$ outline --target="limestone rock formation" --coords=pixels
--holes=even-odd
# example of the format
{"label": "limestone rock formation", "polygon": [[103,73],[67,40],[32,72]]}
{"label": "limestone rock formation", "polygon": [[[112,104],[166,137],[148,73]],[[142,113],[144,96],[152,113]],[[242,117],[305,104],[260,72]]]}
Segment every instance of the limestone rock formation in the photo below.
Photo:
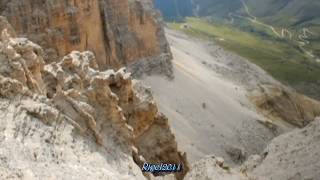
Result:
{"label": "limestone rock formation", "polygon": [[272,141],[261,155],[254,155],[250,156],[240,169],[236,168],[232,168],[225,165],[223,159],[212,156],[203,159],[193,164],[190,171],[186,176],[185,179],[213,180],[217,179],[222,180],[228,180],[232,179],[237,180],[270,180],[277,179],[282,180],[319,179],[320,175],[320,155],[319,151],[320,147],[320,118],[317,118],[307,126],[301,129],[297,129],[279,136]]}
{"label": "limestone rock formation", "polygon": [[291,132],[282,135],[274,139],[261,156],[260,159],[256,157],[254,161],[251,161],[251,165],[254,165],[255,168],[249,169],[249,174],[254,177],[258,177],[258,179],[319,179],[320,175],[320,155],[319,151],[320,147],[320,120],[318,117],[317,119],[304,128],[302,129],[297,129]]}
{"label": "limestone rock formation", "polygon": [[222,158],[211,156],[212,157],[207,157],[197,162],[192,165],[191,170],[186,176],[185,180],[195,180],[193,179],[202,180],[249,180],[245,175],[232,169],[225,164]]}
{"label": "limestone rock formation", "polygon": [[288,88],[281,85],[260,85],[260,88],[253,93],[252,94],[252,100],[257,106],[265,115],[274,119],[274,118],[284,120],[296,126],[303,127],[307,125],[312,121],[318,116],[320,116],[320,103],[317,101],[305,96],[298,93]]}
{"label": "limestone rock formation", "polygon": [[93,52],[97,58],[97,62],[100,70],[104,70],[112,68],[117,70],[125,65],[136,75],[140,75],[143,73],[160,72],[172,77],[171,56],[169,47],[165,37],[161,19],[159,13],[155,11],[151,0],[92,0],[88,1],[76,0],[46,0],[42,1],[36,0],[0,0],[0,13],[4,16],[6,16],[19,35],[27,37],[44,48],[46,62],[58,61],[60,58],[74,50],[83,51],[89,50]]}
{"label": "limestone rock formation", "polygon": [[42,48],[24,38],[12,38],[8,24],[1,16],[0,26],[2,31],[0,42],[0,111],[1,117],[0,122],[0,179],[14,178],[19,179],[27,178],[32,179],[42,178],[47,179],[106,179],[144,179],[142,173],[138,166],[145,161],[156,163],[167,162],[183,164],[184,171],[176,174],[176,179],[182,179],[188,170],[188,164],[185,156],[177,150],[177,144],[168,124],[168,120],[164,115],[160,114],[149,90],[140,83],[132,79],[130,74],[123,68],[115,72],[115,70],[99,71],[97,62],[93,53],[88,51],[84,52],[73,51],[60,61],[44,64]]}

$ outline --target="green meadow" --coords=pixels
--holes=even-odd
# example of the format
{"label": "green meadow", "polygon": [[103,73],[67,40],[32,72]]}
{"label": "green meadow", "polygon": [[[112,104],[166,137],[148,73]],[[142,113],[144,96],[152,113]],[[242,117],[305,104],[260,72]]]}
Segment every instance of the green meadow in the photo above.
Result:
{"label": "green meadow", "polygon": [[[304,53],[298,45],[290,41],[276,37],[269,29],[246,23],[242,23],[236,27],[225,23],[221,23],[218,21],[209,21],[197,18],[186,18],[185,22],[183,23],[168,23],[169,27],[186,33],[192,36],[207,40],[214,41],[226,49],[236,53],[256,64],[265,70],[275,78],[286,84],[290,85],[293,87],[298,87],[298,90],[302,89],[304,93],[311,95],[312,89],[308,89],[308,84],[312,84],[314,88],[314,84],[320,82],[320,64],[311,59]],[[191,28],[182,28],[184,23],[187,23]],[[301,88],[301,84],[307,85]]]}

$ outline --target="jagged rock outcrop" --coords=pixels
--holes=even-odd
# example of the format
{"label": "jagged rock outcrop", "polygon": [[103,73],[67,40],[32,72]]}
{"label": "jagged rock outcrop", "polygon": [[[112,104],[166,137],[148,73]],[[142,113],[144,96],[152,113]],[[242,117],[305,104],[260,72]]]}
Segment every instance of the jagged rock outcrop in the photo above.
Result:
{"label": "jagged rock outcrop", "polygon": [[320,118],[317,118],[307,126],[301,129],[296,129],[292,131],[276,137],[260,155],[252,155],[247,160],[240,168],[232,168],[227,165],[225,165],[223,159],[212,156],[203,159],[195,163],[191,167],[191,171],[186,175],[185,179],[213,180],[217,179],[222,180],[228,180],[232,179],[237,180],[270,180],[277,179],[282,180],[319,179],[320,175],[319,169],[320,167],[320,155],[319,151],[320,147]]}
{"label": "jagged rock outcrop", "polygon": [[140,75],[143,73],[160,72],[172,77],[171,55],[169,47],[165,37],[161,22],[160,15],[155,11],[151,0],[92,0],[88,1],[76,0],[46,0],[42,1],[36,0],[13,0],[9,1],[5,0],[0,0],[0,10],[2,15],[6,16],[15,29],[18,34],[27,37],[44,48],[46,62],[58,61],[60,58],[74,50],[83,51],[89,50],[95,53],[100,70],[104,70],[112,68],[117,70],[121,67],[126,66],[136,75]]}
{"label": "jagged rock outcrop", "polygon": [[225,164],[223,159],[218,157],[212,156],[200,160],[192,165],[191,170],[186,176],[185,180],[237,180],[249,180],[245,175],[232,169],[226,164]]}
{"label": "jagged rock outcrop", "polygon": [[320,103],[317,101],[305,96],[295,92],[288,88],[281,85],[260,85],[260,88],[253,93],[251,97],[253,101],[261,111],[263,114],[272,119],[279,119],[284,120],[296,126],[303,127],[307,125],[312,121],[318,116],[320,116]]}
{"label": "jagged rock outcrop", "polygon": [[140,83],[132,79],[130,74],[123,68],[116,72],[112,70],[98,71],[98,64],[93,53],[73,51],[60,61],[44,65],[43,54],[41,47],[24,38],[12,38],[7,27],[8,23],[1,18],[0,25],[2,32],[0,42],[0,110],[1,117],[0,134],[0,165],[0,177],[6,179],[11,177],[18,179],[28,178],[33,179],[39,178],[50,179],[77,179],[81,178],[90,179],[143,179],[141,171],[134,161],[139,165],[145,161],[156,163],[167,162],[183,164],[184,171],[175,174],[177,179],[182,179],[188,169],[188,164],[185,156],[178,151],[177,144],[168,124],[168,120],[164,115],[160,114],[149,90]]}
{"label": "jagged rock outcrop", "polygon": [[320,175],[320,170],[319,172],[320,164],[320,155],[319,151],[320,147],[320,119],[318,118],[302,129],[297,129],[290,132],[282,135],[274,139],[271,143],[266,149],[260,157],[258,156],[253,157],[250,162],[245,165],[242,170],[246,170],[250,176],[254,177],[258,179],[266,180],[273,179],[319,179]]}

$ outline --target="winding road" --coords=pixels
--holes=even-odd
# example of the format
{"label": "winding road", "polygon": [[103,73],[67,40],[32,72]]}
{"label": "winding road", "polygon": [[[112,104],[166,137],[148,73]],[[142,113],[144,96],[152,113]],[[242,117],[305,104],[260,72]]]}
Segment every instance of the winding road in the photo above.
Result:
{"label": "winding road", "polygon": [[[248,17],[243,16],[231,13],[229,13],[230,18],[232,16],[249,20],[250,21],[253,23],[255,23],[270,29],[277,37],[282,38],[286,38],[286,33],[291,41],[293,34],[287,29],[282,27],[281,34],[278,33],[275,28],[271,25],[266,24],[258,20],[259,19],[250,12],[248,7],[244,0],[240,0],[246,13],[247,13]],[[302,34],[298,35],[298,40],[297,41],[301,50],[303,50],[305,54],[312,58],[316,58],[316,54],[315,56],[312,51],[305,49],[305,46],[311,43],[306,39],[309,37],[308,34],[314,35],[313,31],[312,33],[308,28],[302,28]]]}

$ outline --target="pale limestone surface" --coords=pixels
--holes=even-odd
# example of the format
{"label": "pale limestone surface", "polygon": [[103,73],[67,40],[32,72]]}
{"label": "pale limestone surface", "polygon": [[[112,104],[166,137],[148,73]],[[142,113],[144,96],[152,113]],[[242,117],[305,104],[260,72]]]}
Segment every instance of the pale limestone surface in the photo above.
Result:
{"label": "pale limestone surface", "polygon": [[183,172],[175,174],[175,178],[182,179],[188,169],[186,155],[177,150],[177,144],[168,124],[168,119],[159,112],[150,91],[141,83],[133,79],[124,67],[115,72],[114,70],[98,71],[98,64],[92,52],[82,52],[74,51],[57,62],[44,65],[42,48],[24,38],[14,38],[8,30],[8,22],[1,24],[0,55],[0,109],[1,113],[0,140],[0,179],[143,179],[147,177],[153,178],[151,174],[143,176],[139,166],[146,161],[152,163],[170,162],[183,164],[185,168]]}

